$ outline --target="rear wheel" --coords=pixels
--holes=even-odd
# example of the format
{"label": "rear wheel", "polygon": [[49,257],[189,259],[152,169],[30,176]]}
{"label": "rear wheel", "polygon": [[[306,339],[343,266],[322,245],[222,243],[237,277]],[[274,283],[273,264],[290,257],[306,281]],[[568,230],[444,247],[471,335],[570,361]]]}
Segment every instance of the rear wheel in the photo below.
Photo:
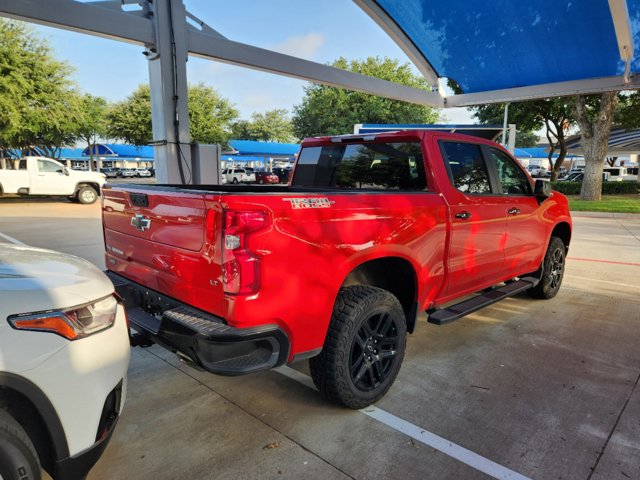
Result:
{"label": "rear wheel", "polygon": [[549,299],[555,297],[560,289],[564,273],[565,266],[566,248],[562,240],[557,237],[551,237],[548,248],[543,261],[542,268],[542,274],[539,284],[528,290],[527,292],[532,298]]}
{"label": "rear wheel", "polygon": [[406,323],[403,310],[397,298],[388,291],[376,287],[364,286],[354,286],[341,289],[336,302],[322,352],[316,357],[310,359],[310,371],[316,386],[324,396],[351,408],[358,409],[369,405],[384,396],[394,382],[403,360],[406,344]]}
{"label": "rear wheel", "polygon": [[4,480],[39,480],[41,477],[41,471],[38,457],[33,444],[27,434],[17,421],[4,410],[0,410],[0,477]]}
{"label": "rear wheel", "polygon": [[90,186],[82,186],[78,191],[76,195],[79,202],[83,204],[91,204],[95,203],[98,197],[98,193]]}

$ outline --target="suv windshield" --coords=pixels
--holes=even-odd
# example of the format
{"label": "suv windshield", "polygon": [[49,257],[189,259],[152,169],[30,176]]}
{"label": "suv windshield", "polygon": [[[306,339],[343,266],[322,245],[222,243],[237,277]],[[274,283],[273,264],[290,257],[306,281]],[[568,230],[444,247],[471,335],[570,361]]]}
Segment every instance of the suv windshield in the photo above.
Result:
{"label": "suv windshield", "polygon": [[293,186],[350,189],[426,190],[426,179],[420,142],[399,142],[397,143],[355,143],[303,148],[300,153],[292,184]]}

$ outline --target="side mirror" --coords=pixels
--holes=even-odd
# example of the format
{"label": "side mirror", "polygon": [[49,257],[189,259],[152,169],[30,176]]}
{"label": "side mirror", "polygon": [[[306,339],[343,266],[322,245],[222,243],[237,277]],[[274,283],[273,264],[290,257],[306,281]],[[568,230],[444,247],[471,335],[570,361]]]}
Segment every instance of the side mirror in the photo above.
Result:
{"label": "side mirror", "polygon": [[540,201],[544,201],[546,198],[550,197],[552,192],[551,188],[551,184],[549,181],[541,179],[536,179],[535,181],[534,194]]}
{"label": "side mirror", "polygon": [[63,173],[67,176],[71,175],[70,174],[70,172],[68,168],[68,167],[64,166],[63,169]]}

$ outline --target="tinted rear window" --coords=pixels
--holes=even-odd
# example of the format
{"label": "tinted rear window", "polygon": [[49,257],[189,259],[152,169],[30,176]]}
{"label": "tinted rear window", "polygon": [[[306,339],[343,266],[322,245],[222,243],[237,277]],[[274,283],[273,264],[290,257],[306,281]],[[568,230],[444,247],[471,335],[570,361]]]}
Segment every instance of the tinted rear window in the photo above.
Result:
{"label": "tinted rear window", "polygon": [[426,190],[426,179],[420,142],[400,142],[391,143],[342,144],[318,147],[306,147],[301,150],[292,183],[293,186],[349,189],[404,190]]}

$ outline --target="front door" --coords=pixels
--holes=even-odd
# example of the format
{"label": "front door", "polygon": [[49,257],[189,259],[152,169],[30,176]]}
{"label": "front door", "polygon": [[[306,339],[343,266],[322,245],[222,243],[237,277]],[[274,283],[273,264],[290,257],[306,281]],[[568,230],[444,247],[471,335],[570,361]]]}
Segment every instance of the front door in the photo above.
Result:
{"label": "front door", "polygon": [[496,148],[486,147],[485,153],[489,161],[489,168],[495,169],[496,177],[502,198],[507,224],[507,235],[504,247],[505,260],[504,271],[505,275],[516,276],[537,270],[546,251],[546,224],[543,217],[543,210],[533,193],[531,182],[520,165],[505,152]]}
{"label": "front door", "polygon": [[30,193],[34,194],[51,195],[69,195],[73,194],[74,186],[70,177],[64,173],[64,168],[60,163],[47,159],[38,158],[36,161],[36,171],[31,173],[31,180]]}

